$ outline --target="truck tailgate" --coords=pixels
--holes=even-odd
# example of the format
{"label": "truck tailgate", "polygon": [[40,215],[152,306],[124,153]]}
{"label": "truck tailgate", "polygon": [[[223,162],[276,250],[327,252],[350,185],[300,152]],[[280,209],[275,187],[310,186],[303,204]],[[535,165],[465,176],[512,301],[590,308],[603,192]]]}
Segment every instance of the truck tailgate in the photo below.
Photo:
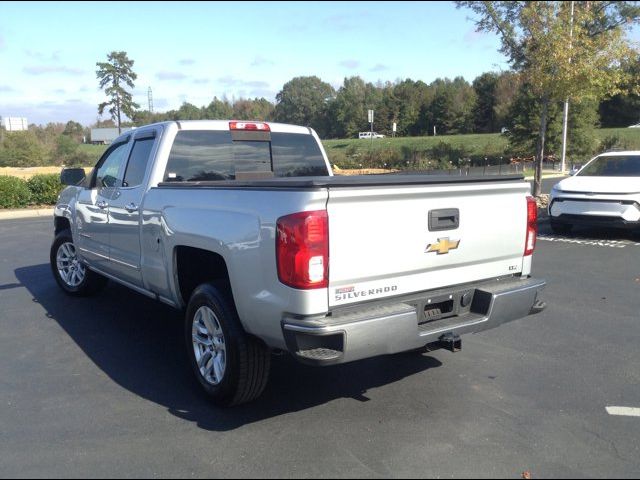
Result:
{"label": "truck tailgate", "polygon": [[329,220],[329,306],[334,307],[359,302],[406,294],[514,274],[522,272],[527,222],[527,209],[526,196],[529,192],[529,185],[522,181],[488,181],[478,183],[421,185],[387,185],[376,187],[330,188],[327,208]]}

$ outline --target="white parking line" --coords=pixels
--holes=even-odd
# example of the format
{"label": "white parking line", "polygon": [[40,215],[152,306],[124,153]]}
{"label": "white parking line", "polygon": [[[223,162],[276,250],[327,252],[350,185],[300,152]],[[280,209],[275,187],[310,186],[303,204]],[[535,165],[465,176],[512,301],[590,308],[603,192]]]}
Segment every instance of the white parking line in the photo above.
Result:
{"label": "white parking line", "polygon": [[586,245],[607,247],[614,248],[624,248],[628,246],[640,246],[640,243],[627,240],[601,240],[578,238],[557,237],[544,234],[539,234],[538,237],[539,240],[555,242],[569,243],[573,244]]}
{"label": "white parking line", "polygon": [[640,417],[640,408],[623,407],[615,406],[606,406],[606,410],[610,415],[621,416]]}

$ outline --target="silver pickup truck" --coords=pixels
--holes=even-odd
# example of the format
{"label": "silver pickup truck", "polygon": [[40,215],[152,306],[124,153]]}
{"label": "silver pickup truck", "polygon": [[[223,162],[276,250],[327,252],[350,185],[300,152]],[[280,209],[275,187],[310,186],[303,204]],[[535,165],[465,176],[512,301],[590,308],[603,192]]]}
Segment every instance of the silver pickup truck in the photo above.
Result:
{"label": "silver pickup truck", "polygon": [[323,366],[410,350],[460,349],[460,334],[482,331],[536,312],[545,306],[537,297],[546,282],[529,277],[536,238],[536,206],[522,177],[469,177],[406,175],[333,176],[319,137],[310,128],[272,123],[228,121],[187,121],[153,124],[124,133],[105,152],[89,176],[81,169],[65,169],[60,177],[66,186],[55,208],[55,236],[49,257],[56,281],[66,293],[77,296],[95,293],[110,279],[185,312],[184,334],[190,361],[199,384],[218,405],[237,405],[257,398],[266,386],[272,353],[288,352],[301,362]]}

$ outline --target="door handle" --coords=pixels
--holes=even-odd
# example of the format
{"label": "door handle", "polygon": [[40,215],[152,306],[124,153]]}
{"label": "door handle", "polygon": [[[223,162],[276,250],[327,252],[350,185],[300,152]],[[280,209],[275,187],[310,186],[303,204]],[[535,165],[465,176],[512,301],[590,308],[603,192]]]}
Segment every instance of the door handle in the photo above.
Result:
{"label": "door handle", "polygon": [[125,206],[125,209],[128,211],[126,212],[132,213],[138,210],[138,206],[134,203],[132,202]]}
{"label": "door handle", "polygon": [[429,231],[441,231],[457,229],[459,227],[460,217],[459,209],[441,209],[439,210],[433,210],[429,212]]}
{"label": "door handle", "polygon": [[108,207],[108,203],[105,201],[101,200],[96,203],[96,206],[101,209],[106,209]]}

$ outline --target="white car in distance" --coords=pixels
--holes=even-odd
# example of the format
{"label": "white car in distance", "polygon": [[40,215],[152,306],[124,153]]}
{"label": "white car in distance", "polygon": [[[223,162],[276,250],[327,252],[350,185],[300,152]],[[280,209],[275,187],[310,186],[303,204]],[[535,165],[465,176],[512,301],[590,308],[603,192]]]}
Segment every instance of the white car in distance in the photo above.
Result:
{"label": "white car in distance", "polygon": [[640,229],[640,151],[606,152],[592,159],[574,175],[561,181],[552,188],[549,205],[550,227],[556,234],[568,233],[574,225],[602,226],[632,229]]}
{"label": "white car in distance", "polygon": [[378,134],[377,132],[372,132],[368,131],[370,132],[359,132],[359,137],[357,138],[362,139],[383,138],[386,136],[382,134]]}

